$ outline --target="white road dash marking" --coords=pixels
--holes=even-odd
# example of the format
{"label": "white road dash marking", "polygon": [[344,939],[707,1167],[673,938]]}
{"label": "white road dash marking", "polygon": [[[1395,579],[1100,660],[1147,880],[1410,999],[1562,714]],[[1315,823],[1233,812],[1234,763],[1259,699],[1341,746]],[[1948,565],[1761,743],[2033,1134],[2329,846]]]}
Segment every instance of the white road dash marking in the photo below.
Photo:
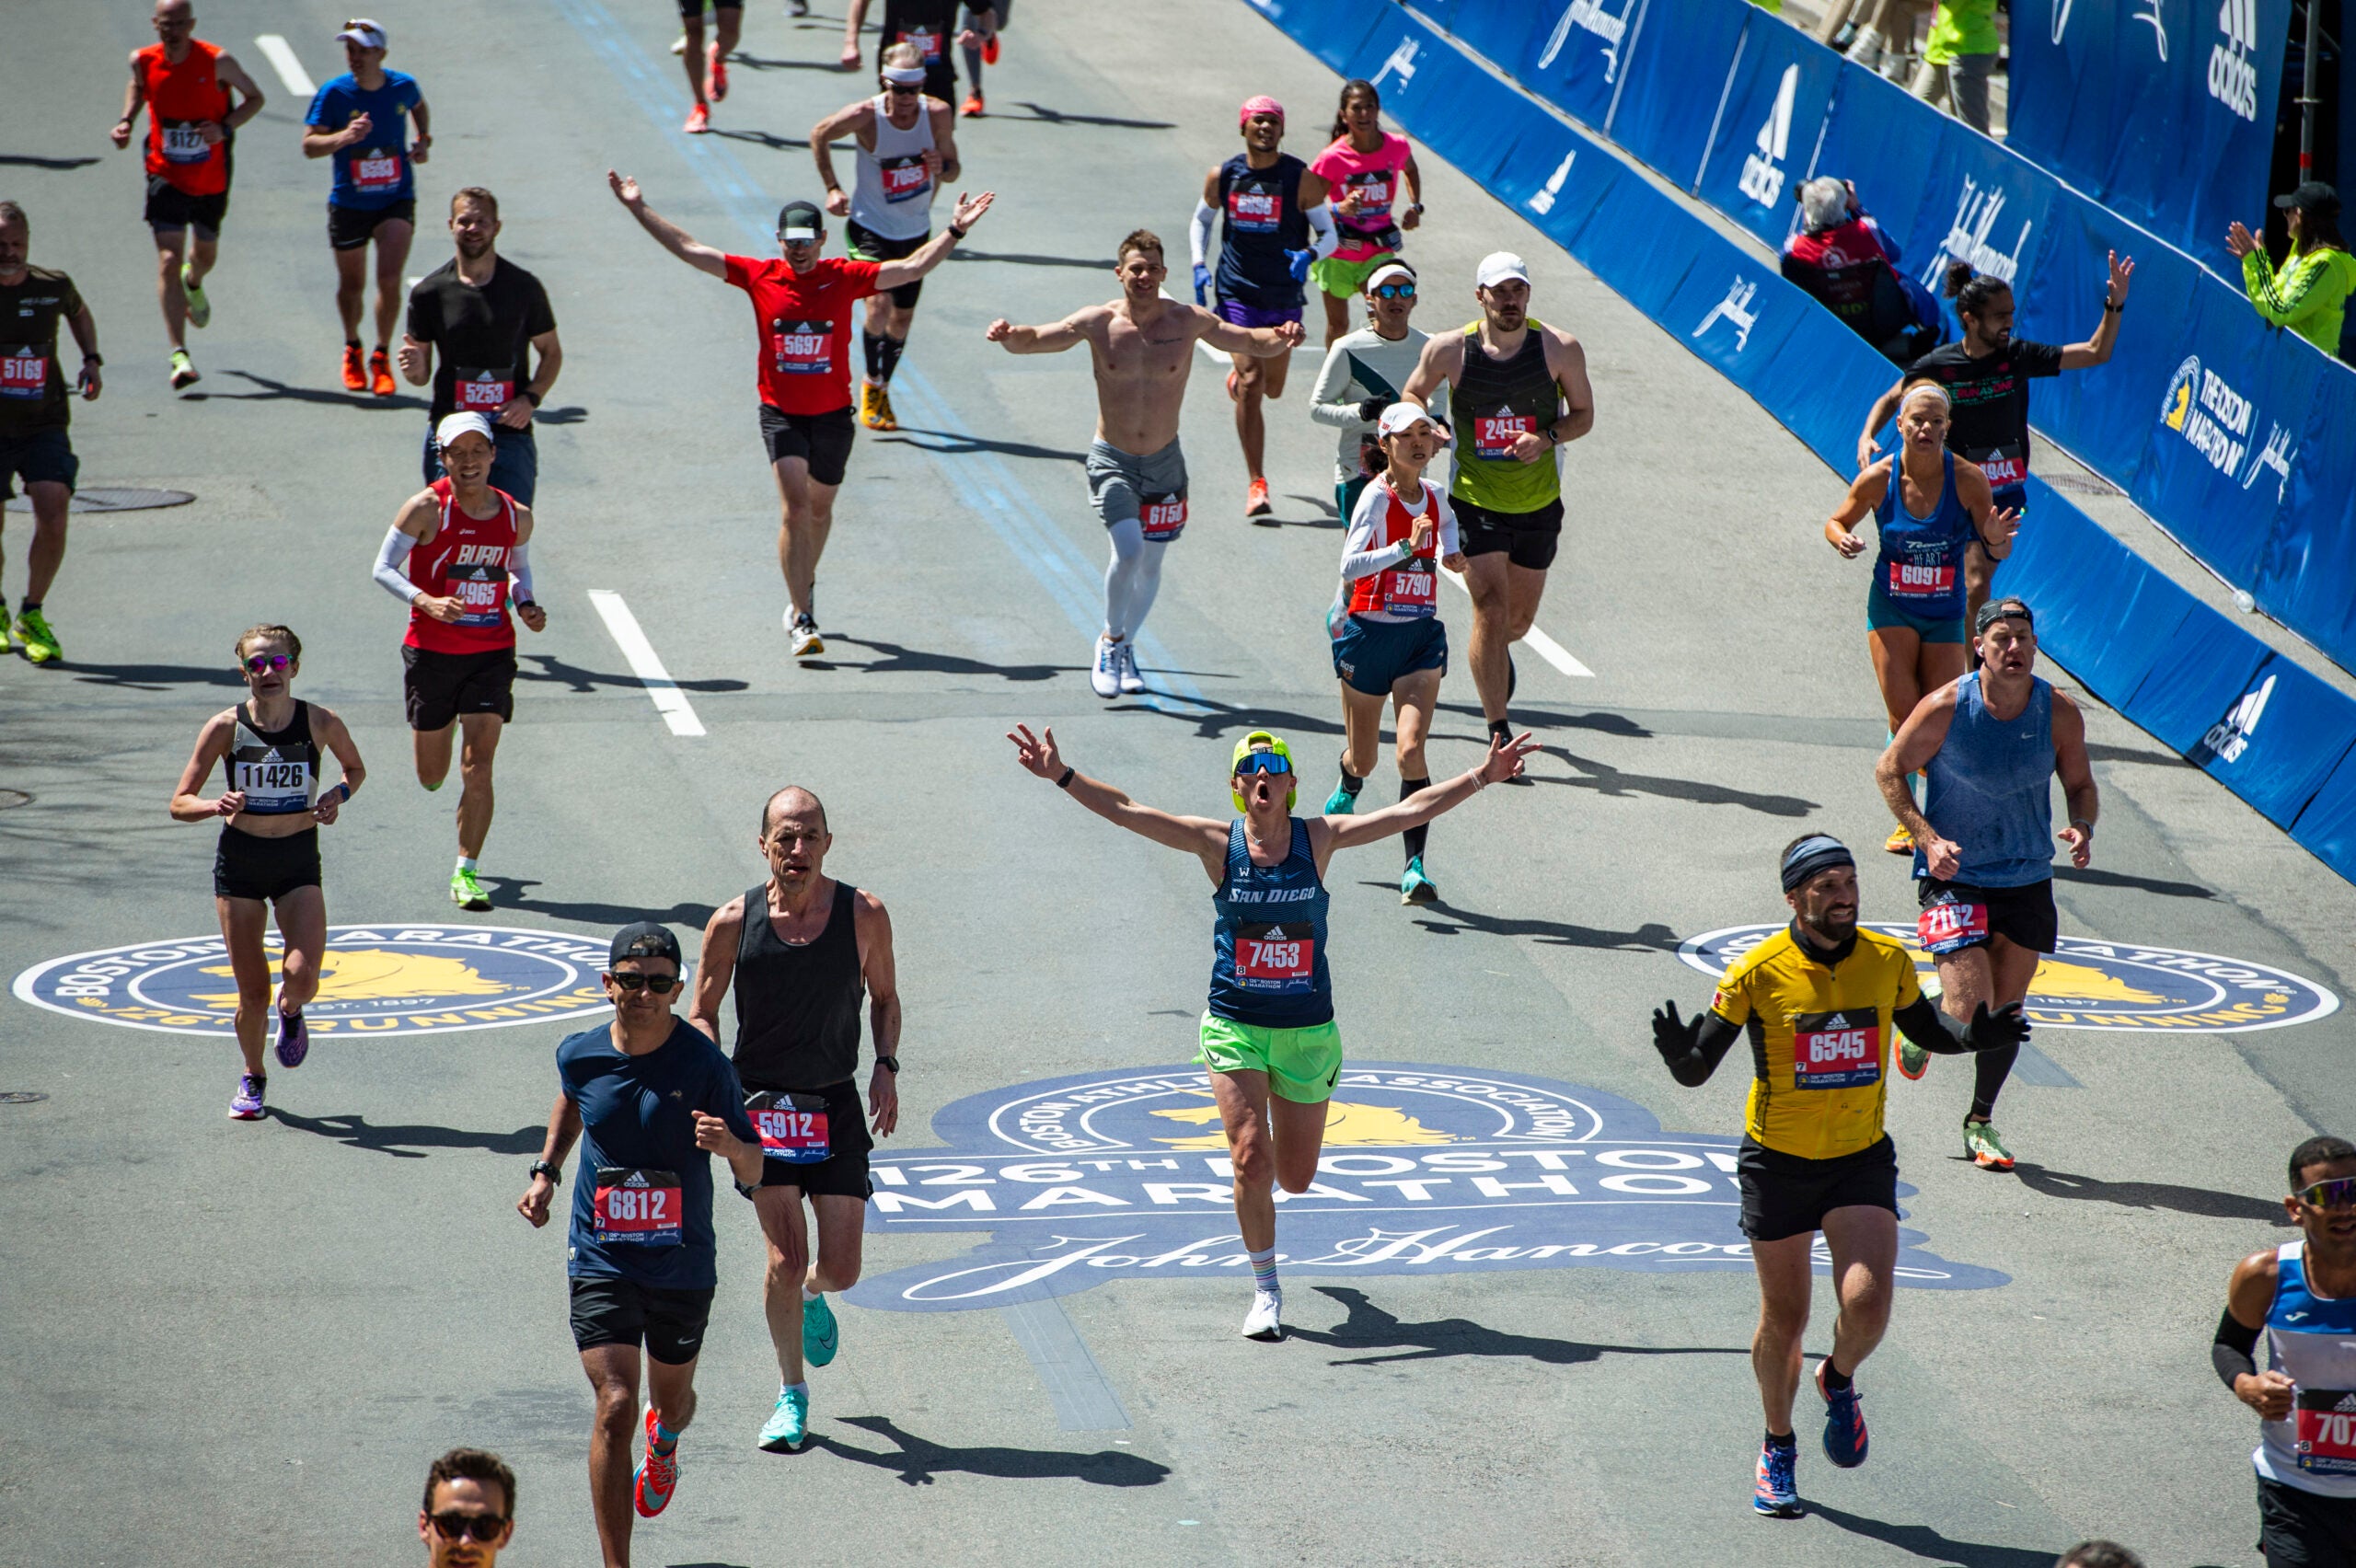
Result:
{"label": "white road dash marking", "polygon": [[[1594,678],[1596,674],[1544,631],[1534,625],[1521,640],[1563,674],[1576,678]],[[1469,587],[1461,574],[1443,567],[1442,575],[1469,594]]]}
{"label": "white road dash marking", "polygon": [[629,608],[617,592],[591,589],[589,598],[636,676],[640,679],[674,735],[704,736],[707,732],[683,693],[670,675]]}
{"label": "white road dash marking", "polygon": [[300,98],[308,99],[316,95],[317,88],[286,39],[283,35],[266,34],[258,36],[256,41],[263,56],[269,61],[290,93]]}

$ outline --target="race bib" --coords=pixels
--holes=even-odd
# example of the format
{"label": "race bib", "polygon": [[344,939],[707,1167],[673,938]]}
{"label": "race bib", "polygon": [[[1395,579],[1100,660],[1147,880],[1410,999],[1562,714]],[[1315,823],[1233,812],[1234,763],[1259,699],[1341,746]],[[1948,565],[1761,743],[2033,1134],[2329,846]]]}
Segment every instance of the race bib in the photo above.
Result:
{"label": "race bib", "polygon": [[1279,226],[1282,215],[1282,197],[1276,192],[1239,188],[1230,190],[1228,200],[1228,215],[1230,225],[1239,231],[1253,233],[1275,233]]}
{"label": "race bib", "polygon": [[913,154],[878,160],[884,193],[887,202],[895,203],[915,199],[926,194],[930,189],[930,178],[921,154]]}
{"label": "race bib", "polygon": [[163,154],[167,162],[179,164],[198,164],[206,162],[213,150],[202,136],[201,122],[167,122],[163,126],[161,136]]}
{"label": "race bib", "polygon": [[1942,563],[1914,563],[1893,559],[1888,564],[1887,591],[1894,598],[1929,599],[1951,596],[1956,587],[1957,571],[1952,565]]}
{"label": "race bib", "polygon": [[602,1169],[597,1172],[593,1206],[593,1234],[597,1242],[620,1242],[657,1247],[680,1245],[683,1239],[683,1200],[678,1176],[673,1171],[634,1169]]}
{"label": "race bib", "polygon": [[747,1098],[746,1110],[758,1134],[765,1159],[791,1163],[814,1163],[827,1159],[831,1151],[827,1102],[824,1096],[777,1091],[759,1091]]}
{"label": "race bib", "polygon": [[47,393],[50,362],[49,357],[27,346],[0,352],[0,398],[35,399],[42,398]]}
{"label": "race bib", "polygon": [[493,415],[514,398],[515,386],[512,366],[496,370],[457,367],[453,371],[456,410],[479,412],[488,417]]}
{"label": "race bib", "polygon": [[897,40],[916,44],[925,65],[930,66],[939,63],[942,57],[944,36],[941,32],[918,29],[904,31]]}
{"label": "race bib", "polygon": [[255,814],[290,814],[309,809],[311,778],[308,764],[301,760],[272,759],[233,762],[231,769],[232,789],[246,795],[245,811]]}
{"label": "race bib", "polygon": [[1794,1083],[1798,1090],[1831,1090],[1869,1086],[1880,1080],[1878,1019],[1876,1013],[1831,1012],[1798,1016],[1794,1021]]}
{"label": "race bib", "polygon": [[2017,447],[2007,445],[1982,454],[1974,458],[1993,489],[2000,490],[2020,486],[2027,476],[2028,463],[2026,455]]}
{"label": "race bib", "polygon": [[1380,226],[1381,221],[1387,219],[1392,207],[1392,176],[1389,171],[1365,171],[1348,178],[1345,184],[1359,196],[1353,220],[1354,225],[1362,229]]}
{"label": "race bib", "polygon": [[787,320],[780,318],[771,321],[774,363],[778,373],[792,375],[826,375],[833,369],[831,356],[833,324],[830,320]]}
{"label": "race bib", "polygon": [[354,156],[352,167],[353,189],[359,193],[372,195],[389,194],[397,190],[401,183],[404,159],[401,154],[373,150]]}
{"label": "race bib", "polygon": [[1493,416],[1475,416],[1473,421],[1474,455],[1486,460],[1507,460],[1514,457],[1513,446],[1518,437],[1526,433],[1534,433],[1538,422],[1530,415],[1500,414]]}
{"label": "race bib", "polygon": [[1175,539],[1182,533],[1187,519],[1187,501],[1184,495],[1157,494],[1141,497],[1140,521],[1144,538],[1148,540],[1165,543]]}
{"label": "race bib", "polygon": [[1381,608],[1388,613],[1416,618],[1426,618],[1436,613],[1437,571],[1430,558],[1416,557],[1398,568],[1384,570],[1380,579]]}
{"label": "race bib", "polygon": [[1245,923],[1239,928],[1235,942],[1235,971],[1244,989],[1266,992],[1306,992],[1313,987],[1315,943],[1308,927],[1262,923]]}
{"label": "race bib", "polygon": [[1945,901],[1923,908],[1918,917],[1918,939],[1921,946],[1934,956],[1953,952],[1988,940],[1989,932],[1988,907],[1985,904]]}
{"label": "race bib", "polygon": [[2356,1475],[2356,1391],[2303,1389],[2298,1391],[2294,1414],[2296,1464],[2301,1472],[2324,1475]]}
{"label": "race bib", "polygon": [[446,568],[445,576],[451,595],[459,601],[462,612],[456,624],[464,627],[487,628],[503,625],[503,608],[508,579],[503,563],[477,562]]}

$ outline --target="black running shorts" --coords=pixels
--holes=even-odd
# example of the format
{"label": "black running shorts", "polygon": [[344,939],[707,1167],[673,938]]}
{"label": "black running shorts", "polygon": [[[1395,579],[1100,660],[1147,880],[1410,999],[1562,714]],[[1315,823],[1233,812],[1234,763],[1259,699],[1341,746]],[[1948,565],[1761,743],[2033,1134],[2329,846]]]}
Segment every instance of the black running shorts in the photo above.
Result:
{"label": "black running shorts", "polygon": [[1506,551],[1513,565],[1534,571],[1546,571],[1556,555],[1564,517],[1564,506],[1559,497],[1537,511],[1527,513],[1496,512],[1451,496],[1450,503],[1457,518],[1461,547],[1468,557]]}
{"label": "black running shorts", "polygon": [[675,1290],[648,1286],[620,1277],[572,1277],[569,1282],[571,1323],[579,1351],[608,1345],[642,1346],[651,1359],[674,1366],[693,1361],[699,1353],[714,1296],[714,1290]]}
{"label": "black running shorts", "polygon": [[215,897],[275,901],[302,887],[320,885],[322,878],[317,825],[289,836],[264,837],[225,824],[217,844],[214,875]]}
{"label": "black running shorts", "polygon": [[[808,1163],[795,1163],[774,1159],[765,1159],[762,1187],[797,1187],[807,1196],[833,1195],[853,1197],[864,1202],[872,1194],[868,1158],[874,1145],[864,1114],[860,1097],[853,1080],[810,1091],[826,1097],[831,1151],[827,1159]],[[748,1092],[758,1092],[756,1087],[748,1086]]]}
{"label": "black running shorts", "polygon": [[448,653],[405,645],[402,650],[405,668],[404,686],[408,721],[412,731],[430,732],[446,729],[463,714],[491,713],[507,721],[513,719],[513,686],[518,666],[513,647],[469,653]]}
{"label": "black running shorts", "polygon": [[1850,1155],[1817,1160],[1769,1149],[1746,1136],[1738,1152],[1738,1179],[1741,1195],[1741,1229],[1754,1242],[1773,1241],[1819,1230],[1825,1214],[1844,1206],[1873,1206],[1897,1213],[1895,1146],[1886,1135],[1874,1145]]}
{"label": "black running shorts", "polygon": [[818,415],[790,414],[765,403],[760,406],[760,429],[771,465],[796,456],[807,462],[809,478],[814,483],[838,487],[844,480],[856,428],[849,405]]}

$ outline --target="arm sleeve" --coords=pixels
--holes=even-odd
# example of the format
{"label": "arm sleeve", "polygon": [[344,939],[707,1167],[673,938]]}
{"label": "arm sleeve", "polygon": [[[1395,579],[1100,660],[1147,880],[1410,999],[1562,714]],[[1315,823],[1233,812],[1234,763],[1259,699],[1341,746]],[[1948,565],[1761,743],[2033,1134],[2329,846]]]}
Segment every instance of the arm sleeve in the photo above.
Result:
{"label": "arm sleeve", "polygon": [[1457,554],[1461,549],[1459,525],[1451,504],[1445,491],[1434,484],[1430,491],[1438,518],[1438,537],[1440,553],[1444,556]]}
{"label": "arm sleeve", "polygon": [[1329,203],[1322,202],[1305,211],[1304,216],[1311,231],[1312,238],[1311,249],[1314,256],[1321,259],[1330,257],[1339,246],[1340,240]]}
{"label": "arm sleeve", "polygon": [[1699,1088],[1708,1080],[1743,1031],[1714,1011],[1703,1016],[1696,1041],[1689,1052],[1680,1056],[1665,1057],[1673,1078],[1683,1087]]}
{"label": "arm sleeve", "polygon": [[418,589],[405,572],[403,564],[414,548],[416,541],[395,525],[389,529],[376,559],[372,575],[375,582],[394,596],[406,607],[410,605]]}
{"label": "arm sleeve", "polygon": [[519,541],[509,548],[508,554],[509,573],[514,586],[514,596],[518,604],[535,603],[531,570],[528,558],[528,542]]}
{"label": "arm sleeve", "polygon": [[1329,349],[1311,393],[1311,418],[1314,423],[1345,430],[1367,428],[1357,417],[1357,398],[1344,398],[1353,386],[1349,353],[1337,345]]}
{"label": "arm sleeve", "polygon": [[1933,1054],[1941,1055],[1967,1054],[1974,1049],[1962,1030],[1953,1025],[1928,998],[1918,994],[1911,1003],[1893,1011],[1893,1022],[1913,1043]]}
{"label": "arm sleeve", "polygon": [[1199,200],[1190,225],[1189,233],[1190,264],[1194,266],[1205,265],[1216,211],[1208,202]]}
{"label": "arm sleeve", "polygon": [[1364,487],[1348,524],[1340,571],[1345,581],[1355,581],[1381,570],[1398,565],[1403,559],[1402,546],[1374,546],[1376,521],[1390,494],[1382,483],[1373,482]]}
{"label": "arm sleeve", "polygon": [[2227,1308],[2222,1315],[2212,1345],[2212,1366],[2226,1388],[2231,1391],[2238,1376],[2255,1376],[2254,1352],[2259,1330],[2241,1323]]}
{"label": "arm sleeve", "polygon": [[2294,265],[2285,270],[2290,281],[2269,271],[2263,251],[2254,250],[2241,259],[2246,294],[2263,319],[2272,326],[2287,327],[2302,320],[2323,306],[2328,294],[2316,286],[2330,272],[2329,264],[2304,267]]}

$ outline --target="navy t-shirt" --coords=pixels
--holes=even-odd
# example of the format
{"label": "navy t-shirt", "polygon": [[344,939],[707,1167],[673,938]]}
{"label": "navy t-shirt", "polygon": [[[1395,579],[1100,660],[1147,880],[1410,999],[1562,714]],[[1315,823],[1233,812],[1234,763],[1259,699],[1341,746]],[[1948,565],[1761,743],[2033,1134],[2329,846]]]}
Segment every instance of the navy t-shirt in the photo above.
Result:
{"label": "navy t-shirt", "polygon": [[[561,1091],[579,1110],[583,1123],[571,1212],[568,1274],[574,1277],[616,1277],[663,1289],[698,1290],[716,1287],[712,1157],[694,1144],[694,1112],[722,1118],[737,1138],[757,1144],[735,1071],[727,1057],[700,1032],[678,1019],[664,1045],[641,1056],[627,1055],[616,1046],[605,1023],[567,1037],[557,1049]],[[611,1188],[601,1216],[600,1187]]]}
{"label": "navy t-shirt", "polygon": [[415,198],[412,160],[409,139],[409,114],[423,99],[415,80],[404,73],[385,70],[385,86],[373,91],[362,89],[349,71],[329,80],[318,90],[304,123],[315,132],[340,133],[363,111],[371,115],[372,134],[364,143],[338,150],[331,156],[334,172],[329,204],[361,210],[376,210]]}

